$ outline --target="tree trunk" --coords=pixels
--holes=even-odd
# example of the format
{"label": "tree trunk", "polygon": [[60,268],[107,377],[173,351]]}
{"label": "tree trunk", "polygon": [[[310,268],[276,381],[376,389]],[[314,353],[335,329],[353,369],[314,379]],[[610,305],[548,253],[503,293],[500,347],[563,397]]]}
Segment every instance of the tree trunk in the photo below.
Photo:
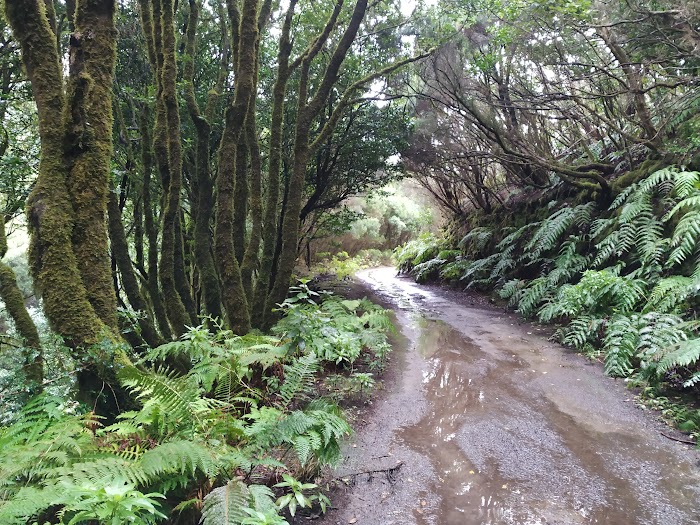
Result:
{"label": "tree trunk", "polygon": [[310,130],[312,121],[321,111],[333,87],[337,81],[340,68],[357,34],[367,9],[367,0],[357,0],[351,18],[331,57],[315,94],[308,103],[308,78],[310,61],[315,56],[311,52],[303,59],[300,86],[298,92],[298,108],[294,144],[294,162],[284,220],[282,224],[282,247],[274,283],[267,304],[268,312],[275,304],[284,300],[289,287],[292,274],[296,262],[304,184],[310,153]]}
{"label": "tree trunk", "polygon": [[254,0],[244,0],[241,21],[240,41],[238,47],[238,60],[235,96],[232,105],[226,110],[226,124],[219,152],[219,171],[217,179],[217,210],[215,240],[215,253],[221,281],[224,310],[230,327],[236,332],[242,334],[250,331],[250,315],[234,244],[234,188],[237,177],[236,147],[242,134],[250,100],[255,90],[254,80],[256,59],[255,52],[259,35],[258,26],[258,2]]}
{"label": "tree trunk", "polygon": [[[64,337],[67,343],[74,348],[83,348],[99,342],[108,333],[103,317],[110,323],[117,318],[115,313],[105,311],[114,296],[110,281],[108,291],[101,289],[88,292],[83,278],[73,245],[76,220],[69,191],[69,176],[64,149],[66,134],[63,117],[66,106],[63,91],[62,69],[56,45],[56,36],[51,29],[44,3],[38,0],[6,0],[5,5],[8,19],[21,46],[23,58],[32,87],[38,111],[41,157],[37,181],[27,202],[28,218],[31,239],[30,252],[30,268],[43,298],[45,313],[53,329]],[[94,254],[89,254],[89,260],[98,261],[97,268],[109,278],[109,257],[103,241],[103,235],[95,235]],[[82,9],[107,8],[108,16],[95,17],[96,23],[112,25],[114,1],[107,0],[102,2],[82,2]],[[100,154],[108,160],[112,148],[96,132],[84,146],[88,148],[98,148]],[[111,93],[96,85],[105,79],[99,74],[89,81],[90,90],[105,93],[107,100],[111,103]],[[73,99],[74,105],[71,109],[80,113],[91,98]],[[110,30],[94,28],[103,39],[117,36]],[[105,165],[102,159],[93,157],[95,172],[101,172]],[[87,37],[81,44],[84,54],[96,42]],[[111,118],[111,113],[101,115],[104,121],[97,124],[101,130],[105,129],[105,121]],[[87,206],[104,210],[104,203],[100,200]],[[101,49],[109,49],[109,44],[102,41],[98,44]],[[103,308],[98,314],[90,299]],[[105,282],[105,276],[93,276],[100,283]],[[78,243],[86,251],[90,244]],[[101,173],[93,173],[96,179],[105,176]],[[91,19],[83,12],[82,20]],[[100,193],[91,193],[93,197],[100,198]],[[93,29],[84,28],[86,35]],[[113,58],[108,56],[103,59],[108,62]]]}
{"label": "tree trunk", "polygon": [[150,311],[141,293],[129,253],[129,249],[116,192],[110,191],[108,202],[109,232],[113,256],[116,262],[121,279],[122,286],[130,304],[140,315],[138,321],[143,339],[150,347],[155,348],[165,342],[156,331],[150,316]]}
{"label": "tree trunk", "polygon": [[[30,384],[30,388],[36,392],[40,391],[43,380],[43,356],[38,331],[25,306],[24,297],[17,284],[15,272],[6,264],[0,260],[0,295],[10,316],[13,320],[17,331],[24,341],[25,348],[24,365],[25,376]],[[4,220],[0,217],[0,259],[6,255],[8,247],[6,237]]]}
{"label": "tree trunk", "polygon": [[[184,76],[186,82],[185,97],[190,115],[196,130],[195,168],[197,187],[195,209],[194,240],[194,256],[200,279],[205,312],[214,319],[222,318],[220,285],[212,252],[212,240],[210,228],[214,210],[213,183],[210,170],[209,153],[211,138],[211,128],[209,121],[217,95],[211,92],[206,109],[207,115],[202,115],[196,99],[193,85],[194,69],[194,60],[188,60],[185,65]],[[199,14],[199,5],[197,0],[189,0],[190,10],[188,22],[186,55],[191,58],[196,54],[196,33]],[[222,39],[224,43],[220,67],[220,72],[216,94],[223,84],[227,70],[226,24],[222,20]]]}

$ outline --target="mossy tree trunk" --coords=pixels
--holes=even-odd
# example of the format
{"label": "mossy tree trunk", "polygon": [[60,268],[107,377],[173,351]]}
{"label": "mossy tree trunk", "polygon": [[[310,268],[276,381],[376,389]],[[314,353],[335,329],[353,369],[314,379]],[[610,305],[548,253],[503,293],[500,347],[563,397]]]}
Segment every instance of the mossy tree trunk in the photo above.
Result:
{"label": "mossy tree trunk", "polygon": [[70,55],[70,72],[67,85],[66,124],[66,162],[69,170],[68,185],[75,220],[72,236],[73,250],[77,259],[79,271],[91,305],[103,323],[113,329],[117,329],[116,300],[112,283],[109,260],[105,255],[110,250],[106,226],[107,196],[110,189],[110,166],[112,150],[112,82],[116,57],[115,1],[111,0],[84,0],[76,3],[74,22],[76,30],[71,36]]}
{"label": "mossy tree trunk", "polygon": [[116,191],[111,191],[108,200],[109,233],[113,257],[115,258],[123,289],[130,304],[136,311],[141,313],[138,321],[142,339],[152,347],[159,346],[166,341],[159,335],[150,317],[150,309],[142,295],[130,256],[128,243],[122,220],[122,216]]}
{"label": "mossy tree trunk", "polygon": [[253,292],[252,317],[255,328],[263,328],[266,324],[268,295],[271,282],[270,276],[273,269],[278,227],[280,188],[280,174],[281,168],[285,96],[292,69],[289,62],[292,50],[292,44],[290,36],[292,22],[297,0],[291,0],[290,4],[286,13],[282,28],[277,59],[277,73],[272,95],[272,109],[270,139],[268,155],[268,173],[262,234],[263,243],[258,275]]}
{"label": "mossy tree trunk", "polygon": [[251,326],[250,313],[243,285],[239,263],[236,257],[235,234],[237,230],[234,221],[236,185],[247,183],[242,174],[238,173],[239,165],[238,145],[245,132],[244,127],[250,101],[255,91],[256,52],[259,35],[258,23],[259,9],[257,0],[243,0],[241,13],[237,13],[233,2],[229,2],[229,9],[232,25],[236,27],[236,19],[240,17],[240,28],[237,47],[236,81],[234,101],[226,110],[225,127],[220,146],[217,181],[215,248],[215,255],[221,281],[223,303],[225,315],[230,327],[238,333],[247,333]]}
{"label": "mossy tree trunk", "polygon": [[141,16],[144,33],[148,43],[150,59],[156,82],[156,104],[153,140],[153,148],[163,190],[163,207],[161,223],[161,235],[160,258],[158,266],[158,276],[163,295],[164,309],[174,335],[180,337],[192,320],[187,311],[179,291],[176,276],[177,251],[181,245],[181,240],[175,237],[182,234],[179,227],[180,215],[180,202],[182,186],[182,159],[181,132],[177,86],[176,44],[174,22],[174,0],[140,0]]}
{"label": "mossy tree trunk", "polygon": [[194,87],[194,57],[197,51],[196,38],[200,7],[198,0],[189,0],[189,13],[187,29],[185,54],[187,58],[183,75],[186,83],[185,98],[189,114],[195,126],[196,134],[195,168],[196,190],[194,237],[194,257],[200,278],[205,312],[214,319],[222,317],[220,285],[212,250],[211,224],[214,208],[213,182],[210,169],[211,121],[218,95],[222,90],[228,71],[228,39],[224,14],[220,10],[222,38],[222,50],[220,60],[220,69],[216,88],[209,93],[207,104],[203,115],[196,98]]}
{"label": "mossy tree trunk", "polygon": [[[27,202],[28,221],[30,230],[30,268],[43,299],[45,313],[52,327],[74,348],[85,348],[101,341],[116,324],[116,303],[111,283],[105,224],[106,194],[101,188],[107,185],[111,134],[111,77],[102,66],[113,61],[114,29],[114,0],[77,2],[76,31],[80,36],[70,41],[77,51],[71,55],[84,65],[72,64],[70,73],[80,77],[68,79],[72,87],[70,101],[64,93],[63,73],[54,32],[44,2],[40,0],[5,0],[6,14],[22,50],[22,55],[38,110],[41,156],[37,181]],[[76,248],[84,258],[96,264],[86,275],[81,274],[85,264],[78,260]],[[74,208],[76,203],[84,203],[92,211],[77,218]],[[94,129],[80,128],[79,124],[92,115],[98,120]],[[97,68],[97,50],[108,55],[101,57],[102,65]],[[83,225],[89,232],[75,233],[77,224]],[[108,109],[96,98],[98,94],[107,100]],[[94,282],[97,288],[87,291],[86,284]],[[76,135],[81,135],[85,142],[76,144]],[[88,187],[80,189],[78,182],[82,180]],[[85,23],[97,24],[93,27],[84,27]]]}
{"label": "mossy tree trunk", "polygon": [[24,366],[25,375],[33,391],[40,391],[43,380],[43,355],[38,331],[26,308],[23,295],[17,284],[16,276],[12,268],[1,260],[6,255],[8,247],[7,243],[4,218],[0,218],[0,296],[5,304],[5,308],[14,322],[17,332],[24,340],[25,345]]}
{"label": "mossy tree trunk", "polygon": [[[76,361],[82,365],[77,374],[80,399],[93,403],[107,382],[119,396],[114,365],[127,359],[119,349],[112,356],[96,345],[106,340],[118,342],[116,302],[111,280],[106,219],[107,194],[109,187],[112,129],[112,79],[115,56],[115,0],[79,0],[75,2],[74,31],[70,41],[70,58],[69,77],[65,83],[58,47],[54,14],[43,0],[5,0],[7,18],[19,43],[37,107],[40,143],[40,161],[37,181],[26,203],[30,238],[30,269],[43,300],[44,311],[51,326],[75,351]],[[107,403],[107,412],[115,406]],[[97,350],[88,352],[89,346]]]}
{"label": "mossy tree trunk", "polygon": [[156,225],[156,209],[152,195],[152,177],[153,167],[152,142],[150,130],[150,114],[147,103],[144,105],[140,121],[142,166],[143,172],[143,181],[142,196],[144,211],[144,223],[148,247],[147,261],[148,265],[148,271],[146,285],[155,317],[162,336],[167,340],[171,339],[171,332],[168,318],[166,314],[158,278],[158,229]]}
{"label": "mossy tree trunk", "polygon": [[[358,0],[355,5],[349,22],[331,56],[313,96],[309,94],[309,75],[311,63],[320,50],[320,46],[312,46],[302,61],[300,79],[297,98],[299,107],[297,111],[294,144],[294,156],[292,172],[281,234],[282,246],[274,283],[266,305],[269,312],[275,304],[284,300],[290,285],[290,281],[296,261],[299,236],[300,220],[306,171],[311,153],[310,133],[312,123],[319,115],[330,93],[338,79],[339,71],[363,21],[367,8],[367,0]],[[332,16],[327,27],[331,29],[336,25]]]}

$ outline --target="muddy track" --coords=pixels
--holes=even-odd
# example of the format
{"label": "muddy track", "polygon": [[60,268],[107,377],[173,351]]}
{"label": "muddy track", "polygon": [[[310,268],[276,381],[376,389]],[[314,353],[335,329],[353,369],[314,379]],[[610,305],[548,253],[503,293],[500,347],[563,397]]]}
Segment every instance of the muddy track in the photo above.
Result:
{"label": "muddy track", "polygon": [[[465,304],[463,298],[441,288],[420,286],[397,276],[391,267],[362,272],[359,277],[370,296],[395,310],[401,336],[386,390],[344,451],[344,461],[334,474],[348,482],[333,495],[336,508],[316,523],[327,525],[352,523],[378,525],[466,525],[537,524],[688,525],[700,523],[700,453],[687,446],[672,441],[660,435],[667,430],[652,414],[637,408],[623,382],[604,377],[600,367],[550,341],[532,325],[519,323],[517,317],[494,308]],[[402,463],[397,471],[352,476],[359,472],[389,469]]]}

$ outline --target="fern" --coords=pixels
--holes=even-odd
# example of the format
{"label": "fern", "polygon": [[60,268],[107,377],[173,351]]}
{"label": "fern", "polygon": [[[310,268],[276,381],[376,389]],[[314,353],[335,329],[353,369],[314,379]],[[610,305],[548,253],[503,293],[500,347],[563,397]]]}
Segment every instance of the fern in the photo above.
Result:
{"label": "fern", "polygon": [[491,272],[491,270],[500,258],[500,254],[496,253],[485,258],[476,260],[471,263],[461,277],[460,280],[467,282],[469,284],[480,278],[483,278],[486,274]]}
{"label": "fern", "polygon": [[274,497],[269,488],[258,485],[248,485],[237,479],[229,481],[226,485],[213,489],[204,499],[202,510],[202,525],[240,525],[250,516],[244,509],[251,508],[260,512],[268,512],[274,508]]}
{"label": "fern", "polygon": [[147,421],[156,427],[164,434],[170,432],[174,427],[183,428],[191,428],[206,433],[213,421],[219,418],[218,408],[222,408],[226,405],[213,399],[203,397],[203,391],[190,376],[180,376],[174,372],[163,369],[152,371],[142,371],[135,367],[125,367],[120,371],[119,376],[124,385],[136,394],[137,399],[145,400],[139,420],[143,422]]}
{"label": "fern", "polygon": [[462,251],[464,255],[473,257],[481,254],[486,247],[493,236],[493,231],[487,227],[475,227],[461,239],[457,245]]}
{"label": "fern", "polygon": [[542,254],[555,248],[556,244],[565,232],[574,224],[581,226],[589,224],[596,207],[595,203],[590,203],[579,205],[573,208],[565,207],[556,212],[543,221],[529,242],[525,247],[529,260],[533,262],[540,258]]}
{"label": "fern", "polygon": [[319,368],[319,362],[315,355],[310,354],[301,357],[292,364],[288,365],[284,365],[285,375],[285,379],[279,391],[279,397],[283,407],[289,406],[294,399],[304,399],[313,391],[316,374]]}
{"label": "fern", "polygon": [[519,279],[512,279],[504,284],[502,288],[499,291],[499,296],[504,299],[508,299],[508,307],[515,307],[521,299],[523,290],[527,285],[527,281]]}
{"label": "fern", "polygon": [[598,335],[602,327],[605,326],[605,320],[584,315],[573,319],[565,329],[560,337],[561,343],[570,345],[580,351],[584,350],[589,343],[597,343]]}
{"label": "fern", "polygon": [[457,257],[455,261],[445,264],[440,271],[440,278],[449,281],[459,279],[466,271],[473,262],[472,260],[462,257]]}
{"label": "fern", "polygon": [[653,311],[665,313],[671,313],[677,311],[680,305],[690,297],[697,294],[700,284],[697,280],[691,277],[677,276],[677,275],[660,280],[652,290],[645,306],[645,311]]}
{"label": "fern", "polygon": [[530,282],[528,286],[524,290],[521,295],[518,304],[518,310],[523,316],[528,317],[532,316],[535,312],[538,306],[544,301],[551,290],[550,284],[545,277],[540,277]]}
{"label": "fern", "polygon": [[679,342],[672,350],[668,352],[659,360],[657,368],[657,375],[661,376],[667,373],[671,370],[680,367],[689,367],[696,364],[700,358],[700,338]]}
{"label": "fern", "polygon": [[642,365],[645,369],[650,363],[653,368],[660,355],[664,354],[668,349],[687,339],[689,331],[688,326],[680,316],[671,314],[655,312],[650,312],[641,316],[639,333],[640,339],[637,351],[640,356],[644,361]]}
{"label": "fern", "polygon": [[626,377],[630,375],[634,369],[632,362],[638,345],[639,337],[637,322],[637,316],[630,317],[623,315],[619,315],[612,318],[608,324],[604,340],[605,362],[605,373],[614,377]]}
{"label": "fern", "polygon": [[683,216],[678,223],[673,234],[671,244],[674,248],[667,262],[667,268],[680,264],[693,254],[697,250],[700,237],[700,209],[690,211]]}
{"label": "fern", "polygon": [[415,277],[416,282],[421,283],[427,282],[429,280],[437,277],[442,269],[448,261],[447,259],[435,258],[422,263],[415,265],[411,271],[411,274]]}

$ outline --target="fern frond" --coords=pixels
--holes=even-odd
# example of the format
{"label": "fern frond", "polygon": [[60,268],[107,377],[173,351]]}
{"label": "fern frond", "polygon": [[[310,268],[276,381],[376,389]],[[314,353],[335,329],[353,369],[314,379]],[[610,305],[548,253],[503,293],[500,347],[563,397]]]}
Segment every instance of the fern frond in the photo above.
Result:
{"label": "fern frond", "polygon": [[634,368],[632,363],[639,340],[639,336],[637,323],[638,319],[637,316],[633,316],[620,315],[612,318],[608,324],[604,340],[605,360],[605,373],[614,377],[627,377],[633,372]]}
{"label": "fern frond", "polygon": [[530,282],[523,292],[518,303],[518,310],[523,316],[528,317],[532,316],[538,306],[545,300],[547,295],[551,290],[550,284],[545,277],[540,277]]}
{"label": "fern frond", "polygon": [[678,223],[673,234],[671,243],[674,248],[667,262],[667,267],[671,267],[680,264],[693,254],[697,250],[700,237],[700,209],[690,211],[683,216]]}
{"label": "fern frond", "polygon": [[174,372],[163,369],[152,371],[144,371],[134,367],[125,367],[119,372],[119,377],[125,387],[135,393],[138,399],[145,400],[144,406],[141,412],[144,417],[148,418],[154,414],[158,414],[166,426],[171,422],[177,422],[177,427],[183,427],[182,420],[189,421],[191,425],[203,431],[207,429],[211,420],[216,419],[215,408],[223,405],[215,400],[202,397],[203,391],[190,376],[180,376]]}
{"label": "fern frond", "polygon": [[[679,171],[674,178],[674,187],[673,192],[676,197],[683,200],[692,198],[692,195],[697,193],[698,186],[700,183],[700,172],[690,171]],[[696,196],[693,204],[689,203],[686,205],[696,207],[696,208],[700,206],[700,196]]]}
{"label": "fern frond", "polygon": [[584,349],[587,344],[597,342],[598,337],[601,327],[604,326],[605,320],[584,315],[576,318],[571,321],[564,331],[560,340],[564,344],[570,345],[580,351]]}
{"label": "fern frond", "polygon": [[204,503],[202,509],[202,525],[239,525],[248,515],[243,509],[248,507],[251,496],[249,488],[241,480],[231,480],[225,485],[212,490],[204,499]]}
{"label": "fern frond", "polygon": [[307,397],[314,387],[315,375],[319,368],[319,362],[315,355],[309,354],[301,357],[293,362],[292,364],[284,365],[285,375],[285,379],[280,389],[279,395],[283,407],[288,407],[295,398],[300,399]]}
{"label": "fern frond", "polygon": [[688,297],[697,293],[700,283],[691,277],[678,276],[677,275],[660,280],[652,290],[645,307],[645,311],[654,311],[664,313],[673,313]]}
{"label": "fern frond", "polygon": [[543,221],[525,248],[528,253],[527,256],[531,261],[535,261],[545,252],[552,250],[561,237],[572,225],[576,224],[580,226],[590,222],[592,214],[595,209],[595,203],[589,203],[576,206],[575,208],[564,207],[556,212]]}
{"label": "fern frond", "polygon": [[700,339],[693,339],[678,343],[673,350],[665,354],[658,363],[657,370],[657,374],[660,376],[675,368],[682,367],[688,367],[697,363],[700,358]]}

